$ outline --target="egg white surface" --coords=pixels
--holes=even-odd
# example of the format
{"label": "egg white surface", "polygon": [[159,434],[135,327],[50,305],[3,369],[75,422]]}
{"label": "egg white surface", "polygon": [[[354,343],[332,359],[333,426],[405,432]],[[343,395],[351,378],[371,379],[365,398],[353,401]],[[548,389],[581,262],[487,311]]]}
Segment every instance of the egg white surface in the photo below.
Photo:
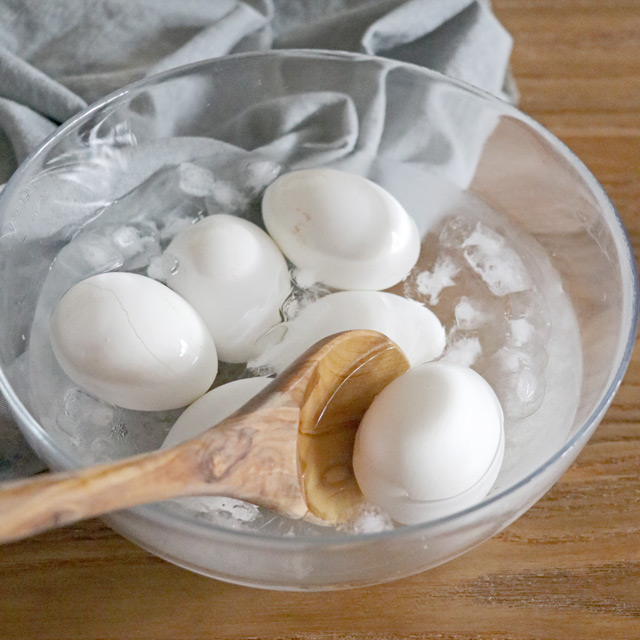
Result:
{"label": "egg white surface", "polygon": [[420,249],[420,239],[416,224],[397,200],[382,187],[359,175],[334,169],[323,168],[294,171],[280,176],[266,189],[262,204],[263,219],[266,229],[290,261],[298,267],[312,271],[318,280],[332,287],[349,290],[381,290],[390,287],[404,279],[417,261]]}
{"label": "egg white surface", "polygon": [[257,339],[272,326],[280,321],[280,307],[290,291],[290,280],[286,261],[275,244],[263,230],[249,221],[227,214],[215,214],[200,221],[177,235],[167,247],[166,254],[177,258],[177,269],[167,278],[167,285],[184,297],[200,313],[213,337],[220,360],[232,363],[246,362],[258,354]]}
{"label": "egg white surface", "polygon": [[356,436],[353,460],[355,476],[365,497],[384,510],[395,520],[404,524],[413,524],[448,515],[477,503],[489,492],[497,477],[504,455],[504,437],[503,414],[499,401],[489,384],[472,369],[457,364],[437,362],[424,364],[413,368],[392,382],[375,398],[362,420]]}
{"label": "egg white surface", "polygon": [[443,352],[446,341],[445,331],[438,318],[422,304],[391,293],[372,291],[343,291],[327,295],[306,306],[296,317],[284,324],[286,331],[281,341],[267,348],[261,356],[249,364],[255,368],[265,367],[279,373],[316,342],[333,334],[349,330],[373,330],[384,334],[399,346],[413,365],[435,359]]}
{"label": "egg white surface", "polygon": [[191,403],[209,389],[217,374],[218,363],[215,345],[202,319],[185,300],[165,286],[145,276],[121,272],[111,272],[90,277],[70,288],[58,302],[50,320],[50,334],[53,351],[61,367],[73,381],[102,400],[127,409],[154,411],[178,408]]}

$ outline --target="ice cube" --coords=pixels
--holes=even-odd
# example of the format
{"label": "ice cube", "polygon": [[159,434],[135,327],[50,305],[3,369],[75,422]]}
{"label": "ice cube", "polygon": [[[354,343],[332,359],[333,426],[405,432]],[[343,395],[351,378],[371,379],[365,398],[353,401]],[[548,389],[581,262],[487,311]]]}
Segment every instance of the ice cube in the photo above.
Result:
{"label": "ice cube", "polygon": [[114,416],[114,410],[113,406],[88,394],[77,388],[71,388],[64,397],[56,418],[57,426],[69,436],[75,445],[92,442],[99,437],[108,435]]}
{"label": "ice cube", "polygon": [[464,256],[469,265],[483,280],[491,292],[497,296],[503,296],[508,294],[526,290],[532,287],[531,278],[521,258],[512,248],[507,245],[504,237],[483,223],[477,222],[473,231],[464,241],[462,245]]}
{"label": "ice cube", "polygon": [[464,257],[471,268],[480,277],[495,296],[504,296],[508,294],[526,290],[532,287],[531,278],[522,260],[513,249],[505,245],[504,238],[481,223],[478,223],[474,231],[463,243]]}
{"label": "ice cube", "polygon": [[172,210],[163,220],[159,228],[159,235],[161,243],[161,247],[165,248],[177,234],[186,229],[200,220],[204,217],[204,210],[188,206],[184,206]]}
{"label": "ice cube", "polygon": [[216,181],[211,171],[194,163],[185,162],[178,165],[179,187],[185,194],[201,198],[211,194],[214,190],[216,185]]}
{"label": "ice cube", "polygon": [[482,354],[482,347],[480,339],[477,335],[463,333],[454,329],[449,335],[447,339],[447,347],[441,361],[451,362],[465,366],[470,367],[474,365]]}
{"label": "ice cube", "polygon": [[119,227],[112,230],[108,227],[103,230],[107,236],[111,230],[111,238],[115,245],[122,253],[125,259],[124,268],[133,271],[147,267],[152,259],[160,254],[159,234],[156,225],[152,222],[140,222]]}
{"label": "ice cube", "polygon": [[440,246],[451,249],[461,249],[465,240],[473,233],[473,225],[468,219],[461,217],[454,217],[447,222],[440,231],[439,238],[439,242]]}
{"label": "ice cube", "polygon": [[532,324],[529,323],[526,318],[520,318],[508,321],[508,332],[506,338],[509,345],[517,347],[525,347],[535,342],[535,329]]}
{"label": "ice cube", "polygon": [[460,272],[460,268],[450,255],[441,255],[437,259],[432,271],[425,270],[417,274],[415,281],[417,292],[421,295],[427,297],[427,302],[431,305],[437,305],[439,301],[439,297],[443,289],[455,285],[455,276]]}
{"label": "ice cube", "polygon": [[114,443],[109,437],[98,437],[91,440],[88,449],[88,453],[83,450],[83,457],[93,463],[105,463],[110,461],[115,457],[119,457],[117,452],[114,449]]}
{"label": "ice cube", "polygon": [[147,270],[147,275],[152,278],[164,283],[166,283],[170,276],[177,274],[179,267],[179,262],[177,258],[170,253],[164,253],[162,254],[151,258]]}
{"label": "ice cube", "polygon": [[205,201],[205,205],[206,209],[209,214],[224,213],[242,213],[249,205],[250,199],[247,194],[230,183],[218,182],[214,191],[209,194]]}
{"label": "ice cube", "polygon": [[233,213],[242,215],[246,214],[251,205],[262,193],[267,186],[277,177],[281,170],[281,166],[273,161],[267,160],[260,156],[251,157],[248,155],[240,158],[235,162],[220,163],[218,158],[208,158],[195,161],[198,165],[209,168],[215,179],[213,187],[206,196],[205,201],[206,210],[210,213]]}
{"label": "ice cube", "polygon": [[505,244],[504,237],[481,222],[477,222],[473,230],[462,243],[461,248],[474,247],[478,247],[488,254],[495,254],[500,252],[503,248]]}
{"label": "ice cube", "polygon": [[337,527],[339,531],[355,534],[361,534],[376,533],[391,530],[395,527],[389,515],[381,509],[371,504],[363,504],[348,522]]}
{"label": "ice cube", "polygon": [[182,516],[198,520],[221,527],[229,529],[244,529],[253,528],[252,524],[260,517],[260,511],[257,506],[235,499],[216,496],[197,496],[183,498],[167,501],[166,505],[173,510],[178,511]]}
{"label": "ice cube", "polygon": [[492,386],[502,405],[506,417],[515,420],[524,418],[534,413],[540,405],[543,399],[545,391],[545,383],[544,372],[531,354],[516,348],[505,346],[497,351],[489,360],[489,365],[482,373]]}
{"label": "ice cube", "polygon": [[235,520],[238,524],[251,522],[257,519],[260,513],[258,507],[252,504],[239,500],[231,498],[219,496],[198,496],[196,497],[180,499],[179,502],[182,507],[213,520],[213,521],[223,519],[228,527],[230,520]]}
{"label": "ice cube", "polygon": [[478,329],[487,323],[493,316],[484,310],[484,305],[480,301],[470,299],[469,297],[463,296],[455,307],[454,313],[457,327],[461,330],[466,331]]}
{"label": "ice cube", "polygon": [[511,321],[525,320],[534,329],[538,343],[542,345],[546,344],[549,338],[551,325],[550,325],[548,304],[542,294],[536,287],[532,287],[526,290],[511,294],[505,297],[505,317]]}
{"label": "ice cube", "polygon": [[258,159],[247,160],[240,166],[241,183],[255,194],[261,193],[272,182],[277,178],[282,169],[281,165],[271,160],[265,159]]}
{"label": "ice cube", "polygon": [[140,251],[142,242],[135,228],[131,226],[126,226],[116,229],[113,233],[113,240],[118,248],[120,248],[126,258],[133,254],[134,255]]}

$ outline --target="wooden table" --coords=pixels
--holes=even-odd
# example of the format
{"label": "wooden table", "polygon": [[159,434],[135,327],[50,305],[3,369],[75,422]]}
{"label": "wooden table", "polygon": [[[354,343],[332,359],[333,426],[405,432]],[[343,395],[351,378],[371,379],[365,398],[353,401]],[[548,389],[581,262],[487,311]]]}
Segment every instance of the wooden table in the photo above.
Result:
{"label": "wooden table", "polygon": [[[228,638],[370,639],[375,638],[502,639],[640,639],[640,350],[636,349],[626,378],[602,425],[568,473],[538,504],[501,534],[465,556],[432,571],[390,584],[345,592],[306,594],[268,592],[233,586],[194,575],[145,553],[95,520],[0,549],[0,640],[73,640],[106,638],[116,640],[184,640]],[[521,107],[567,143],[596,175],[611,196],[629,230],[637,255],[640,250],[640,0],[494,0],[495,12],[515,38],[513,68],[522,95]]]}

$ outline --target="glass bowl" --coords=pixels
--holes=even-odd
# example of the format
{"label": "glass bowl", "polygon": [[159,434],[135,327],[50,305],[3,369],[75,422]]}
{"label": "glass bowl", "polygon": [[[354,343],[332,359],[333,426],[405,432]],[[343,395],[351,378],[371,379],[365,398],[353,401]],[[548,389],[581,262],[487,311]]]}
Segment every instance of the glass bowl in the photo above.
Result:
{"label": "glass bowl", "polygon": [[[113,528],[154,554],[194,571],[230,582],[272,589],[315,590],[368,585],[417,573],[452,559],[499,532],[537,501],[573,462],[611,403],[628,363],[637,325],[638,291],[634,260],[621,221],[600,185],[575,156],[549,132],[510,105],[465,84],[412,65],[353,54],[304,51],[283,51],[225,57],[181,68],[138,82],[96,103],[58,129],[15,173],[0,198],[0,360],[0,385],[29,444],[54,469],[73,468],[158,447],[178,412],[136,415],[104,404],[72,386],[57,368],[48,340],[47,322],[52,305],[72,283],[95,272],[117,269],[159,273],[168,268],[159,252],[174,232],[204,215],[221,211],[244,216],[260,225],[260,193],[280,171],[328,165],[366,175],[392,192],[416,220],[428,253],[405,282],[392,289],[441,310],[450,341],[445,357],[469,360],[498,388],[507,414],[505,459],[495,487],[479,504],[419,525],[338,530],[276,519],[271,514],[239,505],[196,516],[180,502],[159,503],[115,513],[104,518]],[[463,263],[470,289],[425,287],[425,281],[454,253]],[[487,324],[455,312],[458,303],[481,286],[490,290],[478,304],[491,307]],[[222,380],[247,374],[243,366],[221,366]],[[510,260],[508,274],[500,273],[502,258]],[[477,255],[483,242],[489,254]]]}

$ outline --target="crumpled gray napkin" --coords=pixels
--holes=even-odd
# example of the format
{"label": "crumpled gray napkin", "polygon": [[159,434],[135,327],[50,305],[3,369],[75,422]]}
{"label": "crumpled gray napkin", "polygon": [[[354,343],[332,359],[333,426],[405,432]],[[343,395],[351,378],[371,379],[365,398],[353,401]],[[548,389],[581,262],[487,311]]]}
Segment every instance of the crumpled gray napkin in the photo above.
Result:
{"label": "crumpled gray napkin", "polygon": [[[421,65],[463,80],[513,102],[517,95],[507,69],[512,39],[496,19],[486,0],[218,0],[98,0],[88,3],[66,0],[43,4],[40,0],[0,0],[0,185],[8,179],[21,161],[62,123],[94,101],[128,83],[180,65],[232,53],[283,48],[317,48],[364,52]],[[0,394],[0,480],[32,473],[43,467],[39,460],[30,452],[13,423],[6,403]]]}

